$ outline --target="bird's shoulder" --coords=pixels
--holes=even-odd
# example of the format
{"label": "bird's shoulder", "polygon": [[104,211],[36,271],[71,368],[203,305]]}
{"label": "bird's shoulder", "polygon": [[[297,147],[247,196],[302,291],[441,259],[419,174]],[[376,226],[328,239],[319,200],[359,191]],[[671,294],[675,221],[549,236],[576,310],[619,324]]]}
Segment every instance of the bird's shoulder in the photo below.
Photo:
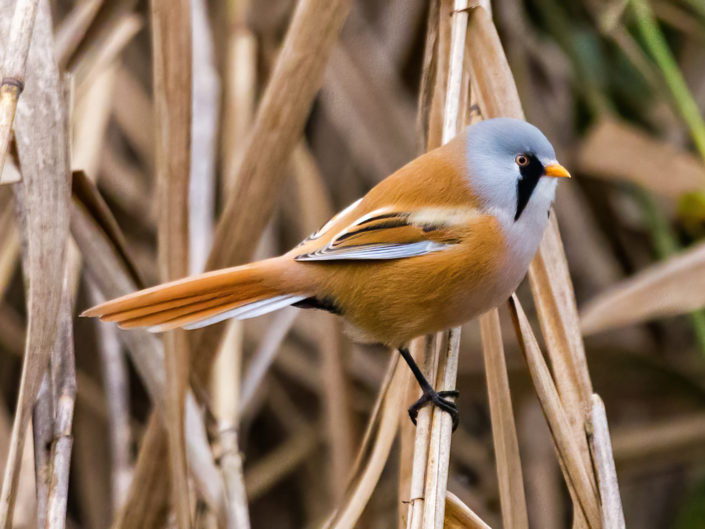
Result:
{"label": "bird's shoulder", "polygon": [[310,254],[319,256],[321,249],[342,248],[348,246],[419,243],[425,241],[436,243],[445,243],[458,240],[470,224],[477,226],[482,216],[480,205],[470,186],[465,163],[463,142],[455,141],[415,159],[382,181],[363,197],[338,213],[318,230],[310,235],[296,248],[289,253],[295,256]]}

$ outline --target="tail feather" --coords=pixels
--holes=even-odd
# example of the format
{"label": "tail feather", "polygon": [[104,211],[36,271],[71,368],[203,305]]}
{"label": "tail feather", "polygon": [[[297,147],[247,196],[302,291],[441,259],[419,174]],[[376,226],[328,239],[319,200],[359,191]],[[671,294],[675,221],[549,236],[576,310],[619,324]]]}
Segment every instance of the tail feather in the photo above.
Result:
{"label": "tail feather", "polygon": [[133,293],[107,302],[87,310],[81,316],[97,316],[104,321],[115,322],[123,328],[148,327],[152,331],[159,332],[179,327],[196,328],[208,325],[230,318],[243,319],[258,316],[297,302],[311,295],[300,285],[291,284],[287,279],[285,263],[280,257],[246,265],[207,273],[175,281]]}
{"label": "tail feather", "polygon": [[174,309],[184,309],[190,306],[205,302],[212,302],[216,303],[225,296],[212,293],[202,296],[195,296],[187,300],[180,299],[154,304],[112,313],[108,313],[101,316],[102,320],[108,322],[120,322],[125,325],[130,321],[135,320],[152,315]]}

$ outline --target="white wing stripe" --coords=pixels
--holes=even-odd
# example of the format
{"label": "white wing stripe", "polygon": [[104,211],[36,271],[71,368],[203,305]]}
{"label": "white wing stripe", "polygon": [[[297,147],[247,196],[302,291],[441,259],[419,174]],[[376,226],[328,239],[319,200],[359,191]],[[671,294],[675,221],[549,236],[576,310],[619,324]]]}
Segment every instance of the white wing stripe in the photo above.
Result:
{"label": "white wing stripe", "polygon": [[[308,296],[294,295],[281,295],[270,298],[250,303],[212,316],[183,326],[184,329],[191,330],[207,326],[230,318],[239,319],[247,319],[259,316],[293,304],[306,298]],[[151,332],[162,332],[164,327],[168,326],[168,321],[166,324],[153,326],[147,329]]]}
{"label": "white wing stripe", "polygon": [[415,243],[401,244],[392,243],[386,244],[365,245],[340,249],[328,249],[327,247],[317,252],[302,255],[295,258],[296,261],[315,261],[338,260],[377,260],[405,258],[423,255],[447,249],[453,245],[440,243],[433,241],[420,241]]}

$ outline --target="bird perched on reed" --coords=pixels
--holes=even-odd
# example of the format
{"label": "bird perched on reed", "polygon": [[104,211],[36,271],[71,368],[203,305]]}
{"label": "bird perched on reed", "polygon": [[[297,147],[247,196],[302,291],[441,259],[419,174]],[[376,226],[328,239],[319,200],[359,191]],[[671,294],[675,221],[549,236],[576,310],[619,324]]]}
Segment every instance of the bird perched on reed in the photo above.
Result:
{"label": "bird perched on reed", "polygon": [[451,414],[456,426],[458,415],[453,398],[458,392],[436,392],[426,380],[405,346],[411,338],[456,326],[506,301],[522,280],[542,238],[555,193],[557,178],[571,176],[557,161],[552,145],[536,127],[519,120],[500,118],[475,123],[444,146],[420,156],[379,183],[362,198],[350,205],[286,254],[245,265],[213,271],[149,288],[93,307],[83,313],[127,328],[146,327],[157,332],[178,328],[195,329],[230,318],[249,319],[288,306],[323,309],[341,315],[351,324],[355,338],[398,348],[420,384],[423,396],[408,410],[413,421],[421,407],[430,402]]}

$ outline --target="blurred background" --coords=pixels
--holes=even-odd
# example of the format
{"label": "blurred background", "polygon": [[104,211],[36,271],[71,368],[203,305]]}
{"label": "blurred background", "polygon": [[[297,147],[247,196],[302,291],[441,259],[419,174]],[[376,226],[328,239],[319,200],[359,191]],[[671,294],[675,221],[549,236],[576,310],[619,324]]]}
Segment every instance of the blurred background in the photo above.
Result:
{"label": "blurred background", "polygon": [[[545,132],[574,178],[559,187],[556,210],[584,330],[588,366],[595,390],[605,400],[627,527],[691,529],[705,527],[705,317],[705,242],[705,125],[705,4],[700,0],[532,0],[492,2],[493,15],[529,120]],[[253,528],[310,528],[328,514],[341,495],[391,354],[382,348],[357,346],[343,336],[341,323],[326,313],[291,309],[232,327],[228,340],[242,351],[239,442]],[[423,150],[417,109],[429,5],[426,0],[354,0],[337,44],[333,48],[303,136],[290,159],[273,215],[255,253],[260,258],[287,251],[328,218]],[[73,72],[72,165],[92,178],[124,235],[124,246],[146,286],[158,283],[153,78],[149,7],[144,1],[51,1],[54,31],[62,67]],[[293,0],[193,0],[193,110],[190,271],[202,271],[213,239],[213,225],[236,178],[247,135],[296,4]],[[68,508],[69,527],[107,528],[127,496],[133,468],[152,405],[144,384],[110,326],[74,319],[77,388]],[[494,528],[502,527],[479,328],[473,321],[463,328],[458,379],[461,426],[453,436],[449,488]],[[505,308],[501,315],[531,526],[544,529],[569,527],[572,509],[548,431]],[[7,450],[22,361],[26,316],[19,245],[9,187],[0,188],[0,468]],[[395,445],[359,527],[394,527],[398,508],[399,446]],[[228,363],[219,365],[212,396],[198,395],[212,438],[224,405],[217,395],[238,372]],[[35,526],[34,483],[29,452],[17,499],[16,527]],[[101,299],[88,274],[80,273],[74,315]],[[75,23],[89,19],[86,33],[74,43]],[[531,311],[531,298],[527,284],[517,293]]]}

